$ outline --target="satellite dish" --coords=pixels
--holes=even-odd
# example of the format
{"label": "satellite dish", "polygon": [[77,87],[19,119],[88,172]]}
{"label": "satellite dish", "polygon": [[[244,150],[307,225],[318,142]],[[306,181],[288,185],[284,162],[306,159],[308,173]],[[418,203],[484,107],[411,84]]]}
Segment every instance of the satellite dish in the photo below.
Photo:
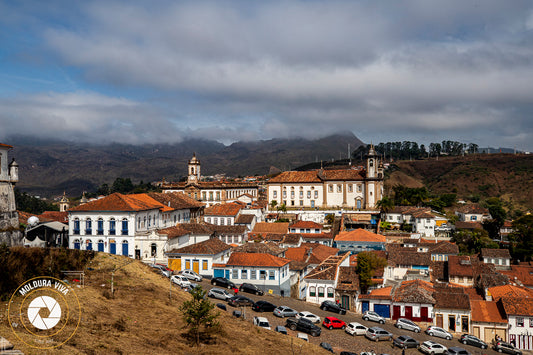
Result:
{"label": "satellite dish", "polygon": [[40,222],[38,217],[34,216],[32,216],[28,218],[28,225],[30,226],[34,226],[38,224]]}

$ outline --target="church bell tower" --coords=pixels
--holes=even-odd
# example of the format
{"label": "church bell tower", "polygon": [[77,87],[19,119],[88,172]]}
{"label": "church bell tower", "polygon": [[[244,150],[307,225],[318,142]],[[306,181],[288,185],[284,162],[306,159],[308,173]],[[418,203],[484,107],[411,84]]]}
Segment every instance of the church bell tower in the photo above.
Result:
{"label": "church bell tower", "polygon": [[201,175],[200,174],[200,162],[196,157],[195,153],[193,153],[193,157],[188,161],[188,176],[187,183],[189,184],[194,183],[198,183],[200,180]]}

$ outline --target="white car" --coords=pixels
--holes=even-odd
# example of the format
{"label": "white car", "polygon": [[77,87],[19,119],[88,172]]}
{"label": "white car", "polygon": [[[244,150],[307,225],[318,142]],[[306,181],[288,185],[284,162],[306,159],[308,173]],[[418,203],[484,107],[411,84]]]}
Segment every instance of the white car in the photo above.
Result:
{"label": "white car", "polygon": [[183,270],[178,273],[183,276],[184,276],[190,280],[199,282],[202,281],[203,277],[192,270]]}
{"label": "white car", "polygon": [[448,340],[451,340],[453,337],[453,335],[444,329],[439,327],[434,326],[430,326],[426,329],[425,333],[431,336],[434,336],[444,338]]}
{"label": "white car", "polygon": [[429,354],[446,354],[448,349],[444,346],[435,342],[431,341],[425,341],[420,345],[419,350],[424,353]]}
{"label": "white car", "polygon": [[260,327],[270,330],[271,330],[271,328],[267,318],[263,317],[259,317],[255,316],[253,319],[253,324]]}
{"label": "white car", "polygon": [[386,319],[377,313],[372,311],[365,311],[362,317],[363,320],[368,321],[372,321],[377,322],[381,324],[384,324]]}
{"label": "white car", "polygon": [[309,342],[309,339],[307,334],[305,333],[301,333],[300,331],[297,335],[297,338],[301,339],[305,341]]}
{"label": "white car", "polygon": [[357,335],[365,335],[366,332],[368,328],[365,326],[357,322],[352,322],[348,324],[345,330],[345,332],[349,334],[354,336]]}
{"label": "white car", "polygon": [[301,311],[303,312],[299,312],[296,316],[297,319],[306,319],[313,323],[319,323],[321,322],[321,318],[318,316],[310,312],[306,311]]}
{"label": "white car", "polygon": [[177,285],[183,288],[192,287],[192,285],[190,281],[186,277],[179,275],[175,275],[171,276],[171,281]]}

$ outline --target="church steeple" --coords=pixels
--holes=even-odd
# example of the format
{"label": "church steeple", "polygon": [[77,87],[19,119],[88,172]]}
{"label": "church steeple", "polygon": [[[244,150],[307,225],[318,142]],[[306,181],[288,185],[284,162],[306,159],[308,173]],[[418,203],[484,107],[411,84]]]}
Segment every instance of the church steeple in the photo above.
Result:
{"label": "church steeple", "polygon": [[69,206],[69,201],[67,197],[66,199],[66,195],[65,191],[64,191],[63,195],[59,203],[59,206],[60,212],[64,212],[68,210]]}
{"label": "church steeple", "polygon": [[200,162],[196,157],[195,153],[193,153],[193,157],[189,160],[188,165],[188,181],[187,179],[188,184],[195,183],[199,182],[201,177],[200,172]]}
{"label": "church steeple", "polygon": [[379,163],[379,159],[378,156],[375,151],[373,144],[370,144],[370,146],[367,156],[366,154],[367,162],[367,175],[366,173],[367,178],[373,178],[377,177],[377,168]]}

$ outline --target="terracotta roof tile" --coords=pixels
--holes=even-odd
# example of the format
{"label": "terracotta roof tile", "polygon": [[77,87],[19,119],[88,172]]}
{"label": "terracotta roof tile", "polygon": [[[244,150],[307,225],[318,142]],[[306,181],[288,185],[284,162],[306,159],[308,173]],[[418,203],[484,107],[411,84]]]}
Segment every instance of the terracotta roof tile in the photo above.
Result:
{"label": "terracotta roof tile", "polygon": [[499,307],[498,302],[493,301],[475,300],[471,300],[471,322],[492,323],[496,323],[507,324],[508,322],[502,307]]}
{"label": "terracotta roof tile", "polygon": [[305,182],[309,183],[312,182],[319,183],[322,181],[318,176],[316,171],[289,171],[281,173],[277,176],[270,179],[267,183],[292,183],[290,182],[298,183]]}
{"label": "terracotta roof tile", "polygon": [[210,238],[208,240],[187,246],[177,249],[173,249],[166,254],[184,254],[207,255],[214,255],[230,249],[232,247],[216,238]]}
{"label": "terracotta roof tile", "polygon": [[289,226],[290,229],[294,228],[299,229],[322,229],[323,227],[323,225],[315,222],[310,221],[306,221],[298,220]]}
{"label": "terracotta roof tile", "polygon": [[272,243],[263,243],[249,242],[242,245],[234,249],[234,252],[257,253],[267,253],[276,256],[282,256],[286,249],[281,248],[276,245]]}
{"label": "terracotta roof tile", "polygon": [[505,297],[501,299],[501,301],[504,309],[507,315],[522,316],[530,317],[533,313],[533,298],[509,298]]}
{"label": "terracotta roof tile", "polygon": [[332,280],[335,280],[337,276],[337,272],[341,264],[345,259],[349,257],[349,253],[345,253],[341,255],[332,255],[327,258],[321,263],[314,268],[310,273],[305,276],[305,279]]}
{"label": "terracotta roof tile", "polygon": [[386,243],[386,237],[382,235],[376,234],[367,230],[361,229],[363,228],[359,228],[351,231],[342,231],[335,237],[335,241],[346,241],[369,242],[375,242]]}
{"label": "terracotta roof tile", "polygon": [[457,221],[455,224],[455,228],[458,229],[464,229],[473,230],[477,229],[482,230],[483,228],[482,224],[479,222],[473,222],[461,221]]}
{"label": "terracotta roof tile", "polygon": [[438,309],[453,309],[470,310],[470,303],[469,294],[465,292],[464,288],[460,287],[436,287],[434,293],[435,303],[434,307]]}
{"label": "terracotta roof tile", "polygon": [[488,291],[492,297],[493,300],[498,300],[501,298],[533,298],[533,290],[525,287],[520,286],[506,285],[501,286],[497,286],[488,288]]}
{"label": "terracotta roof tile", "polygon": [[496,258],[505,258],[509,259],[511,258],[510,253],[508,249],[496,249],[482,248],[480,254],[483,259],[483,257]]}
{"label": "terracotta roof tile", "polygon": [[338,280],[336,289],[340,291],[350,291],[355,292],[359,291],[359,277],[356,271],[356,267],[339,267],[339,273]]}
{"label": "terracotta roof tile", "polygon": [[289,222],[274,223],[260,222],[259,222],[257,223],[256,223],[252,231],[252,232],[256,234],[261,233],[279,233],[284,234],[288,233]]}
{"label": "terracotta roof tile", "polygon": [[418,280],[403,281],[399,287],[394,290],[393,300],[396,302],[413,303],[435,304],[435,299],[433,296],[434,292],[434,288],[432,284],[428,282],[417,279]]}
{"label": "terracotta roof tile", "polygon": [[251,224],[254,220],[255,216],[251,214],[239,214],[235,220],[235,224]]}
{"label": "terracotta roof tile", "polygon": [[472,204],[468,205],[464,205],[458,208],[457,211],[458,212],[465,214],[479,214],[488,215],[489,213],[488,209],[482,207],[477,204]]}
{"label": "terracotta roof tile", "polygon": [[226,203],[224,204],[218,204],[207,207],[204,211],[204,216],[235,216],[239,213],[242,208],[242,206],[238,204],[234,203]]}
{"label": "terracotta roof tile", "polygon": [[136,195],[125,195],[118,193],[114,193],[103,198],[86,203],[69,209],[69,212],[86,211],[141,211],[155,209],[162,209],[167,207],[151,198],[140,198]]}
{"label": "terracotta roof tile", "polygon": [[55,221],[63,223],[68,223],[68,212],[50,211],[45,211],[41,214],[37,216],[41,222],[48,221]]}
{"label": "terracotta roof tile", "polygon": [[1,143],[0,142],[0,147],[9,148],[13,148],[13,146]]}
{"label": "terracotta roof tile", "polygon": [[289,263],[290,260],[283,258],[278,257],[270,254],[262,253],[251,253],[233,252],[230,257],[226,264],[226,265],[231,266],[243,266],[274,267],[281,267]]}
{"label": "terracotta roof tile", "polygon": [[533,288],[533,266],[521,265],[511,265],[511,270],[502,270],[498,272],[508,276],[512,282],[516,283],[520,283],[526,287]]}
{"label": "terracotta roof tile", "polygon": [[332,255],[336,255],[338,253],[339,249],[326,246],[321,244],[315,243],[302,243],[300,247],[288,248],[285,252],[285,258],[292,260],[306,262],[313,264],[319,264],[328,257]]}
{"label": "terracotta roof tile", "polygon": [[389,265],[393,266],[408,265],[425,266],[429,266],[431,262],[431,254],[428,252],[424,252],[418,251],[417,247],[405,247],[399,244],[386,244],[387,257],[387,261]]}
{"label": "terracotta roof tile", "polygon": [[333,239],[332,236],[333,235],[329,232],[324,232],[322,233],[300,233],[304,240],[310,240],[319,239],[323,240],[328,239]]}
{"label": "terracotta roof tile", "polygon": [[369,294],[364,295],[360,295],[359,299],[383,299],[392,300],[392,286],[387,286],[389,287],[385,287],[372,290]]}
{"label": "terracotta roof tile", "polygon": [[170,192],[168,193],[147,193],[150,197],[164,205],[169,206],[177,210],[191,208],[199,208],[205,206],[205,204],[200,202],[195,199],[190,197],[184,193],[176,192]]}

